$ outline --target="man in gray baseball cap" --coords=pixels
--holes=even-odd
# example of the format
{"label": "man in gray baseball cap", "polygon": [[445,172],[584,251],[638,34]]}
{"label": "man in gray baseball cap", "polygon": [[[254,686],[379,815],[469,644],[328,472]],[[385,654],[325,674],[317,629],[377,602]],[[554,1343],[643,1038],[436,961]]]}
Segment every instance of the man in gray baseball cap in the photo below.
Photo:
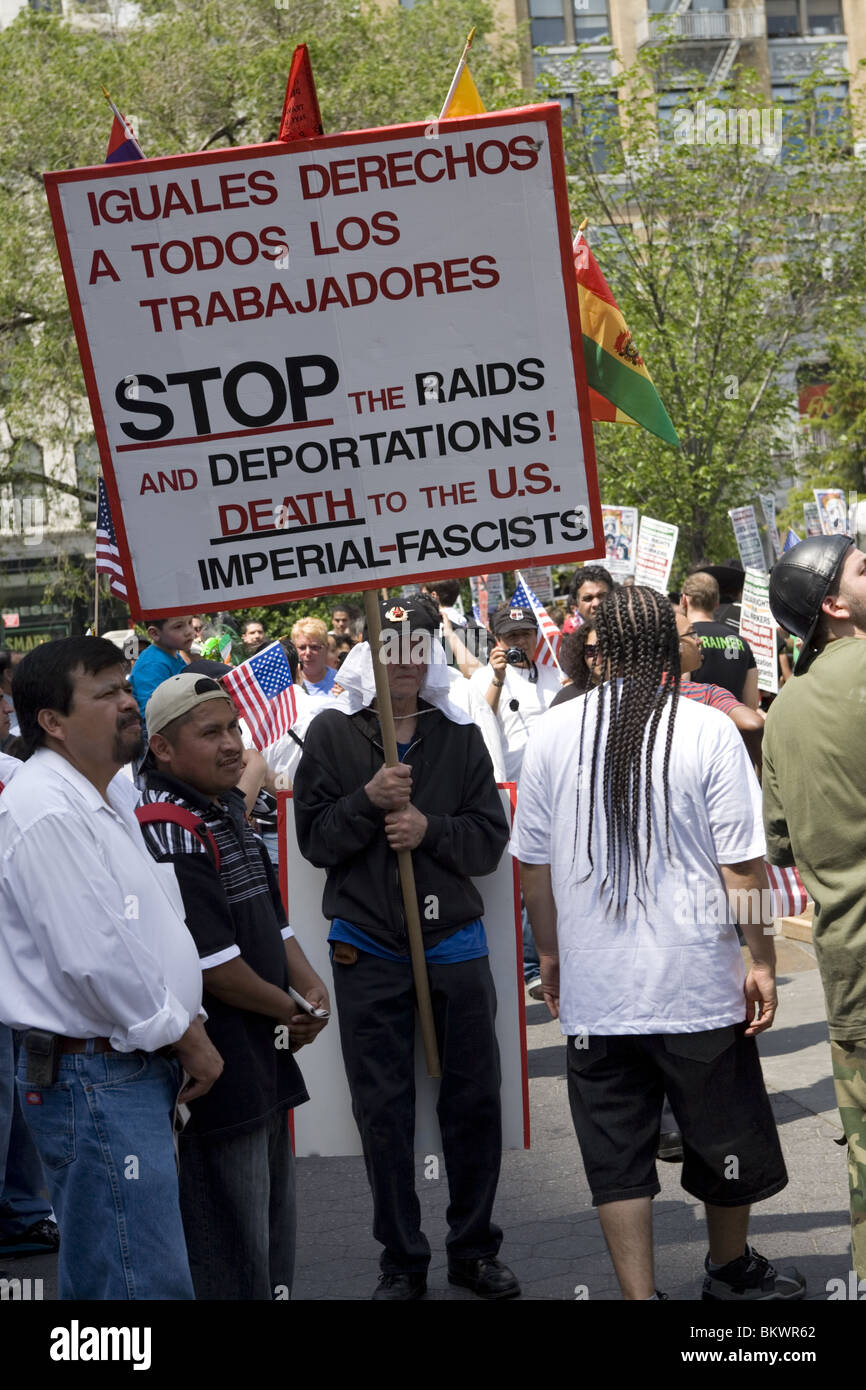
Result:
{"label": "man in gray baseball cap", "polygon": [[813,938],[825,993],[836,1095],[848,1143],[853,1262],[859,1277],[866,1276],[866,973],[866,787],[863,774],[866,714],[866,557],[847,536],[810,537],[792,549],[776,564],[770,579],[770,606],[777,621],[804,641],[794,672],[768,713],[763,744],[763,797],[768,860],[775,865],[796,865],[814,903]]}

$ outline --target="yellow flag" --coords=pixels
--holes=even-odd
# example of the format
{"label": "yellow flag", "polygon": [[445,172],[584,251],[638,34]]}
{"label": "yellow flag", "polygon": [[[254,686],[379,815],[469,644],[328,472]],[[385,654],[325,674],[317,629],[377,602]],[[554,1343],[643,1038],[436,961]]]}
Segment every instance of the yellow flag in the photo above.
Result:
{"label": "yellow flag", "polygon": [[484,113],[486,109],[481,99],[468,67],[464,67],[453,96],[442,118],[455,118],[475,114]]}

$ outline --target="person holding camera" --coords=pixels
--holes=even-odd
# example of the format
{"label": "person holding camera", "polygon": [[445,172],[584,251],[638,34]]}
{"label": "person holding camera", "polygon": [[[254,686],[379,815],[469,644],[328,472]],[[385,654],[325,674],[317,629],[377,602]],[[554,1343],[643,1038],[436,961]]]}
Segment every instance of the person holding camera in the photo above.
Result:
{"label": "person holding camera", "polygon": [[517,782],[530,732],[535,722],[547,709],[562,686],[560,673],[555,666],[536,664],[535,657],[539,637],[536,619],[531,609],[505,602],[493,613],[490,626],[497,643],[491,651],[488,664],[474,673],[471,680],[496,715],[501,729],[504,751],[506,780]]}

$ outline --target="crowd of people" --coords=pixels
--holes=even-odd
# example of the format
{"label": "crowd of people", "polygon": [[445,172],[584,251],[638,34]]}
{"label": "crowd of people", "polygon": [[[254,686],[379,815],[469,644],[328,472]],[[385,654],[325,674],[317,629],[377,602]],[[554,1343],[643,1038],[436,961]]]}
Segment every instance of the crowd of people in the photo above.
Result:
{"label": "crowd of people", "polygon": [[[223,682],[229,650],[207,616],[152,618],[140,652],[97,637],[63,638],[0,662],[0,1256],[58,1250],[61,1299],[277,1299],[291,1296],[296,1226],[294,1168],[286,1114],[308,1098],[296,1055],[330,1023],[330,993],[295,937],[278,887],[275,793],[291,786],[300,853],[324,872],[323,899],[343,1060],[366,1163],[382,1272],[373,1299],[402,1302],[424,1297],[430,1255],[414,1180],[414,985],[396,855],[411,851],[442,1075],[437,1108],[448,1180],[448,1280],[488,1300],[519,1296],[519,1278],[499,1257],[503,1234],[493,1219],[502,1148],[495,990],[488,957],[483,881],[508,849],[521,868],[525,989],[561,1021],[571,1113],[588,1181],[624,1298],[657,1301],[651,1214],[658,1156],[682,1162],[682,1187],[705,1205],[708,1239],[702,1298],[738,1302],[803,1298],[806,1280],[761,1256],[748,1241],[749,1209],[788,1182],[755,1042],[776,1015],[774,930],[765,862],[797,865],[815,903],[815,942],[828,1000],[835,1082],[849,1146],[855,1269],[866,1276],[865,989],[858,966],[866,922],[859,881],[862,814],[856,780],[866,629],[866,558],[844,536],[804,541],[780,559],[771,575],[771,605],[779,623],[780,697],[760,691],[754,656],[738,631],[737,570],[709,566],[688,576],[676,596],[614,580],[599,564],[577,570],[553,617],[564,630],[557,658],[532,606],[512,599],[482,621],[463,612],[455,579],[379,603],[399,762],[387,766],[371,649],[358,608],[335,606],[330,623],[304,616],[280,640],[292,674],[297,716],[289,732],[261,751]],[[263,623],[251,619],[230,658],[247,659],[270,647]],[[516,820],[510,834],[496,782],[517,783]],[[844,734],[827,730],[827,694],[844,709]]]}

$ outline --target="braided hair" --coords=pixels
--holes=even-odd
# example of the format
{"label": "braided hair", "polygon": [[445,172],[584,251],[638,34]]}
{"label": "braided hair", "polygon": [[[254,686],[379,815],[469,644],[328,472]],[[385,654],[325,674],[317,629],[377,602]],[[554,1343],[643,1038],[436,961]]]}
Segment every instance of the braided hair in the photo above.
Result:
{"label": "braided hair", "polygon": [[[603,599],[595,615],[600,664],[607,677],[597,691],[597,712],[589,781],[590,802],[587,847],[591,869],[597,767],[602,759],[602,793],[607,833],[607,864],[602,889],[609,888],[612,909],[619,916],[627,899],[633,871],[637,895],[646,884],[646,874],[652,842],[652,761],[657,731],[666,703],[671,700],[662,771],[666,851],[670,853],[669,763],[680,684],[679,638],[673,609],[667,598],[648,587],[618,587]],[[605,702],[610,701],[610,716],[604,749],[600,748]],[[642,858],[639,844],[641,806],[645,811],[645,850]],[[588,696],[584,703],[579,759],[583,764],[583,730]]]}

